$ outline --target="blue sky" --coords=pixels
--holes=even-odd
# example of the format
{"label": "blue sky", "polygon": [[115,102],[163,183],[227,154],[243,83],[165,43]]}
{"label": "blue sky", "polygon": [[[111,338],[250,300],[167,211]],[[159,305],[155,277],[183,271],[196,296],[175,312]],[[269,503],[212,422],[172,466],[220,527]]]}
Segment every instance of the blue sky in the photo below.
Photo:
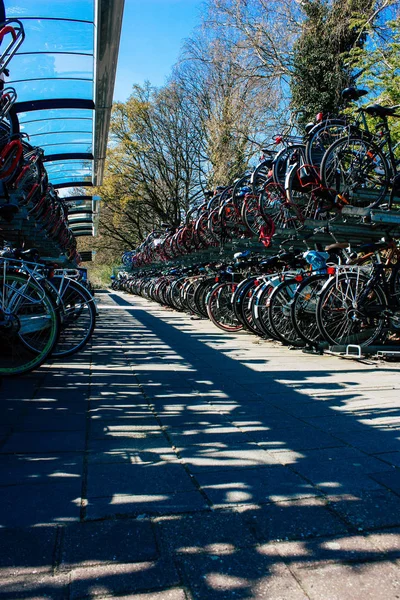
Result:
{"label": "blue sky", "polygon": [[125,101],[130,94],[133,83],[142,83],[148,79],[153,85],[159,86],[164,83],[178,57],[183,40],[191,34],[195,26],[200,23],[203,0],[125,0],[125,8],[116,81],[114,95],[114,99],[118,101]]}

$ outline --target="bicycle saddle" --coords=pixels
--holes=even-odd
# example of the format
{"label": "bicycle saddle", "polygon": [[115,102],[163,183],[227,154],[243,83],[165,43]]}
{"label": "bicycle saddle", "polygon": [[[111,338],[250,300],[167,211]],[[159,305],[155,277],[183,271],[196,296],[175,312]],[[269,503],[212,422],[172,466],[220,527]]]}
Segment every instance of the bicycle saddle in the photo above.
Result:
{"label": "bicycle saddle", "polygon": [[246,250],[244,251],[235,253],[234,255],[234,259],[236,260],[240,260],[240,259],[249,257],[251,253],[250,250]]}
{"label": "bicycle saddle", "polygon": [[371,104],[363,110],[368,114],[374,117],[384,117],[389,116],[400,117],[400,115],[394,114],[399,107],[399,105],[392,107],[385,107],[378,104]]}
{"label": "bicycle saddle", "polygon": [[315,125],[315,123],[314,122],[310,122],[305,125],[305,131],[307,135]]}
{"label": "bicycle saddle", "polygon": [[343,249],[348,247],[350,245],[346,242],[339,242],[341,243],[337,243],[331,244],[325,247],[325,251],[329,252],[338,250]]}
{"label": "bicycle saddle", "polygon": [[348,101],[357,100],[365,95],[367,95],[368,91],[363,89],[359,89],[352,87],[348,87],[343,90],[341,94],[343,99],[344,100]]}

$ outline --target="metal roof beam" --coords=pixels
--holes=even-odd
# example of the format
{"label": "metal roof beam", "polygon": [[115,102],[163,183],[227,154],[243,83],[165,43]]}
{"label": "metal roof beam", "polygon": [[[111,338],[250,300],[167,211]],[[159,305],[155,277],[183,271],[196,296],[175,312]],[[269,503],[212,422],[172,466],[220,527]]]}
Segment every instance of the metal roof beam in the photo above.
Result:
{"label": "metal roof beam", "polygon": [[54,189],[66,188],[85,187],[89,187],[93,186],[92,182],[88,181],[71,181],[67,182],[55,184],[53,184]]}
{"label": "metal roof beam", "polygon": [[93,160],[93,153],[69,153],[71,154],[64,153],[55,154],[45,155],[42,162],[58,161],[73,160]]}
{"label": "metal roof beam", "polygon": [[95,105],[93,101],[88,99],[69,99],[56,98],[52,99],[46,99],[21,102],[16,102],[14,106],[17,113],[34,111],[39,110],[64,109],[88,109],[93,110],[95,109]]}
{"label": "metal roof beam", "polygon": [[124,6],[124,0],[98,0],[97,5],[96,25],[98,30],[96,50],[95,97],[96,106],[94,132],[94,166],[93,181],[94,185],[101,185],[103,176],[106,153],[114,87],[117,68],[118,56]]}

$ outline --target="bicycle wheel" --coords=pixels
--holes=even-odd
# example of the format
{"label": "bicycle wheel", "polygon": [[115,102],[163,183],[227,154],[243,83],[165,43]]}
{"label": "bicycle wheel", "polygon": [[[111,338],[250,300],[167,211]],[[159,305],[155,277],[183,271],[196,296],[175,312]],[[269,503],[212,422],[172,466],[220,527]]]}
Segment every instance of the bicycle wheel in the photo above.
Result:
{"label": "bicycle wheel", "polygon": [[88,342],[92,336],[95,327],[96,319],[96,306],[93,298],[86,288],[74,280],[57,276],[51,280],[57,291],[59,300],[61,323],[59,339],[52,352],[52,356],[57,358],[69,356],[81,350]]}
{"label": "bicycle wheel", "polygon": [[286,175],[287,170],[290,165],[294,162],[298,162],[301,156],[305,156],[305,144],[293,144],[283,149],[278,153],[274,159],[273,166],[273,181],[278,184],[284,186]]}
{"label": "bicycle wheel", "polygon": [[269,320],[268,310],[270,297],[274,289],[274,284],[268,281],[263,283],[255,290],[251,300],[251,307],[252,315],[255,327],[259,330],[264,337],[271,339],[277,339],[277,338],[271,327]]}
{"label": "bicycle wheel", "polygon": [[303,225],[304,219],[298,207],[287,199],[284,188],[280,184],[270,183],[265,188],[260,196],[259,204],[261,213],[266,219],[269,218],[273,220],[277,228],[284,229],[300,229]]}
{"label": "bicycle wheel", "polygon": [[299,284],[295,279],[287,279],[275,288],[270,296],[268,309],[269,323],[273,332],[278,339],[284,343],[294,346],[301,347],[305,345],[304,341],[298,334],[293,325],[291,307],[295,293]]}
{"label": "bicycle wheel", "polygon": [[235,290],[236,284],[225,282],[214,286],[209,295],[207,302],[207,311],[209,319],[219,328],[225,331],[232,332],[236,332],[242,330],[243,326],[235,316],[232,304],[232,296]]}
{"label": "bicycle wheel", "polygon": [[58,313],[52,299],[37,282],[23,275],[9,272],[0,279],[0,376],[12,376],[24,374],[42,365],[51,353],[58,339],[60,324]]}
{"label": "bicycle wheel", "polygon": [[350,272],[341,274],[328,280],[321,292],[318,300],[316,314],[319,331],[325,340],[334,345],[341,345],[356,344],[369,345],[379,338],[383,331],[385,323],[385,318],[383,312],[387,304],[385,293],[379,284],[370,289],[366,288],[369,278],[358,272]]}
{"label": "bicycle wheel", "polygon": [[307,344],[314,345],[320,341],[322,341],[322,337],[318,328],[316,317],[316,310],[318,299],[318,295],[328,278],[328,275],[322,274],[317,274],[309,277],[300,283],[296,291],[291,307],[291,315],[294,328],[299,337]]}
{"label": "bicycle wheel", "polygon": [[329,190],[320,189],[317,191],[311,187],[305,187],[301,185],[298,175],[299,166],[297,162],[289,168],[285,182],[285,189],[287,197],[292,206],[296,207],[298,212],[301,216],[302,223],[305,219],[320,220],[325,220],[329,218],[329,210],[326,199],[324,202],[324,196],[328,199],[334,200],[335,194],[332,199]]}
{"label": "bicycle wheel", "polygon": [[367,140],[359,138],[346,138],[333,143],[325,154],[321,163],[321,178],[324,186],[335,191],[344,202],[356,207],[372,208],[380,204],[387,192],[390,178],[390,171],[388,163],[382,151],[374,144]]}
{"label": "bicycle wheel", "polygon": [[191,281],[189,285],[186,290],[186,299],[187,305],[190,311],[195,315],[201,317],[203,316],[199,310],[195,301],[195,294],[197,289],[202,282],[202,280],[198,278],[194,279],[196,280]]}
{"label": "bicycle wheel", "polygon": [[252,283],[252,284],[248,290],[245,298],[243,298],[240,304],[240,308],[241,314],[245,328],[256,335],[261,336],[263,335],[263,331],[259,327],[257,323],[254,318],[252,308],[252,300],[259,283],[257,280]]}
{"label": "bicycle wheel", "polygon": [[328,119],[314,126],[309,133],[306,145],[305,152],[307,164],[314,165],[316,168],[320,166],[324,155],[327,150],[332,144],[345,135],[348,130],[348,126],[344,119]]}
{"label": "bicycle wheel", "polygon": [[207,297],[209,292],[215,284],[215,277],[213,276],[203,280],[196,289],[194,295],[194,299],[193,299],[197,309],[201,316],[208,318],[207,307]]}
{"label": "bicycle wheel", "polygon": [[181,290],[184,284],[185,278],[183,277],[177,279],[172,283],[171,288],[171,294],[170,298],[172,306],[176,310],[181,311],[184,309],[183,304],[183,300],[181,294]]}
{"label": "bicycle wheel", "polygon": [[252,194],[259,195],[266,183],[272,180],[272,159],[266,159],[261,162],[255,169],[252,174],[250,182],[252,187]]}

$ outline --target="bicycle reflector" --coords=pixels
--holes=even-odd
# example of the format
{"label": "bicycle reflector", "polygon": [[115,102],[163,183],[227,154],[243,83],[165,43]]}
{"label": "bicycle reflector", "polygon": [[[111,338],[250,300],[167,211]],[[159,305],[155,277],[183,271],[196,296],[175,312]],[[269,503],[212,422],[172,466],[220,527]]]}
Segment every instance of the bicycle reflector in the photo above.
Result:
{"label": "bicycle reflector", "polygon": [[215,282],[217,282],[218,284],[219,280],[219,276],[216,276],[215,278]]}
{"label": "bicycle reflector", "polygon": [[275,143],[278,144],[282,142],[283,138],[282,136],[278,136],[276,137],[275,138]]}
{"label": "bicycle reflector", "polygon": [[321,112],[317,113],[316,118],[316,122],[321,122],[323,118],[323,114],[324,113]]}
{"label": "bicycle reflector", "polygon": [[296,282],[301,282],[303,280],[303,276],[301,274],[297,274],[294,279],[295,279]]}
{"label": "bicycle reflector", "polygon": [[332,275],[334,275],[336,271],[336,268],[331,266],[327,268],[327,274],[331,276]]}

